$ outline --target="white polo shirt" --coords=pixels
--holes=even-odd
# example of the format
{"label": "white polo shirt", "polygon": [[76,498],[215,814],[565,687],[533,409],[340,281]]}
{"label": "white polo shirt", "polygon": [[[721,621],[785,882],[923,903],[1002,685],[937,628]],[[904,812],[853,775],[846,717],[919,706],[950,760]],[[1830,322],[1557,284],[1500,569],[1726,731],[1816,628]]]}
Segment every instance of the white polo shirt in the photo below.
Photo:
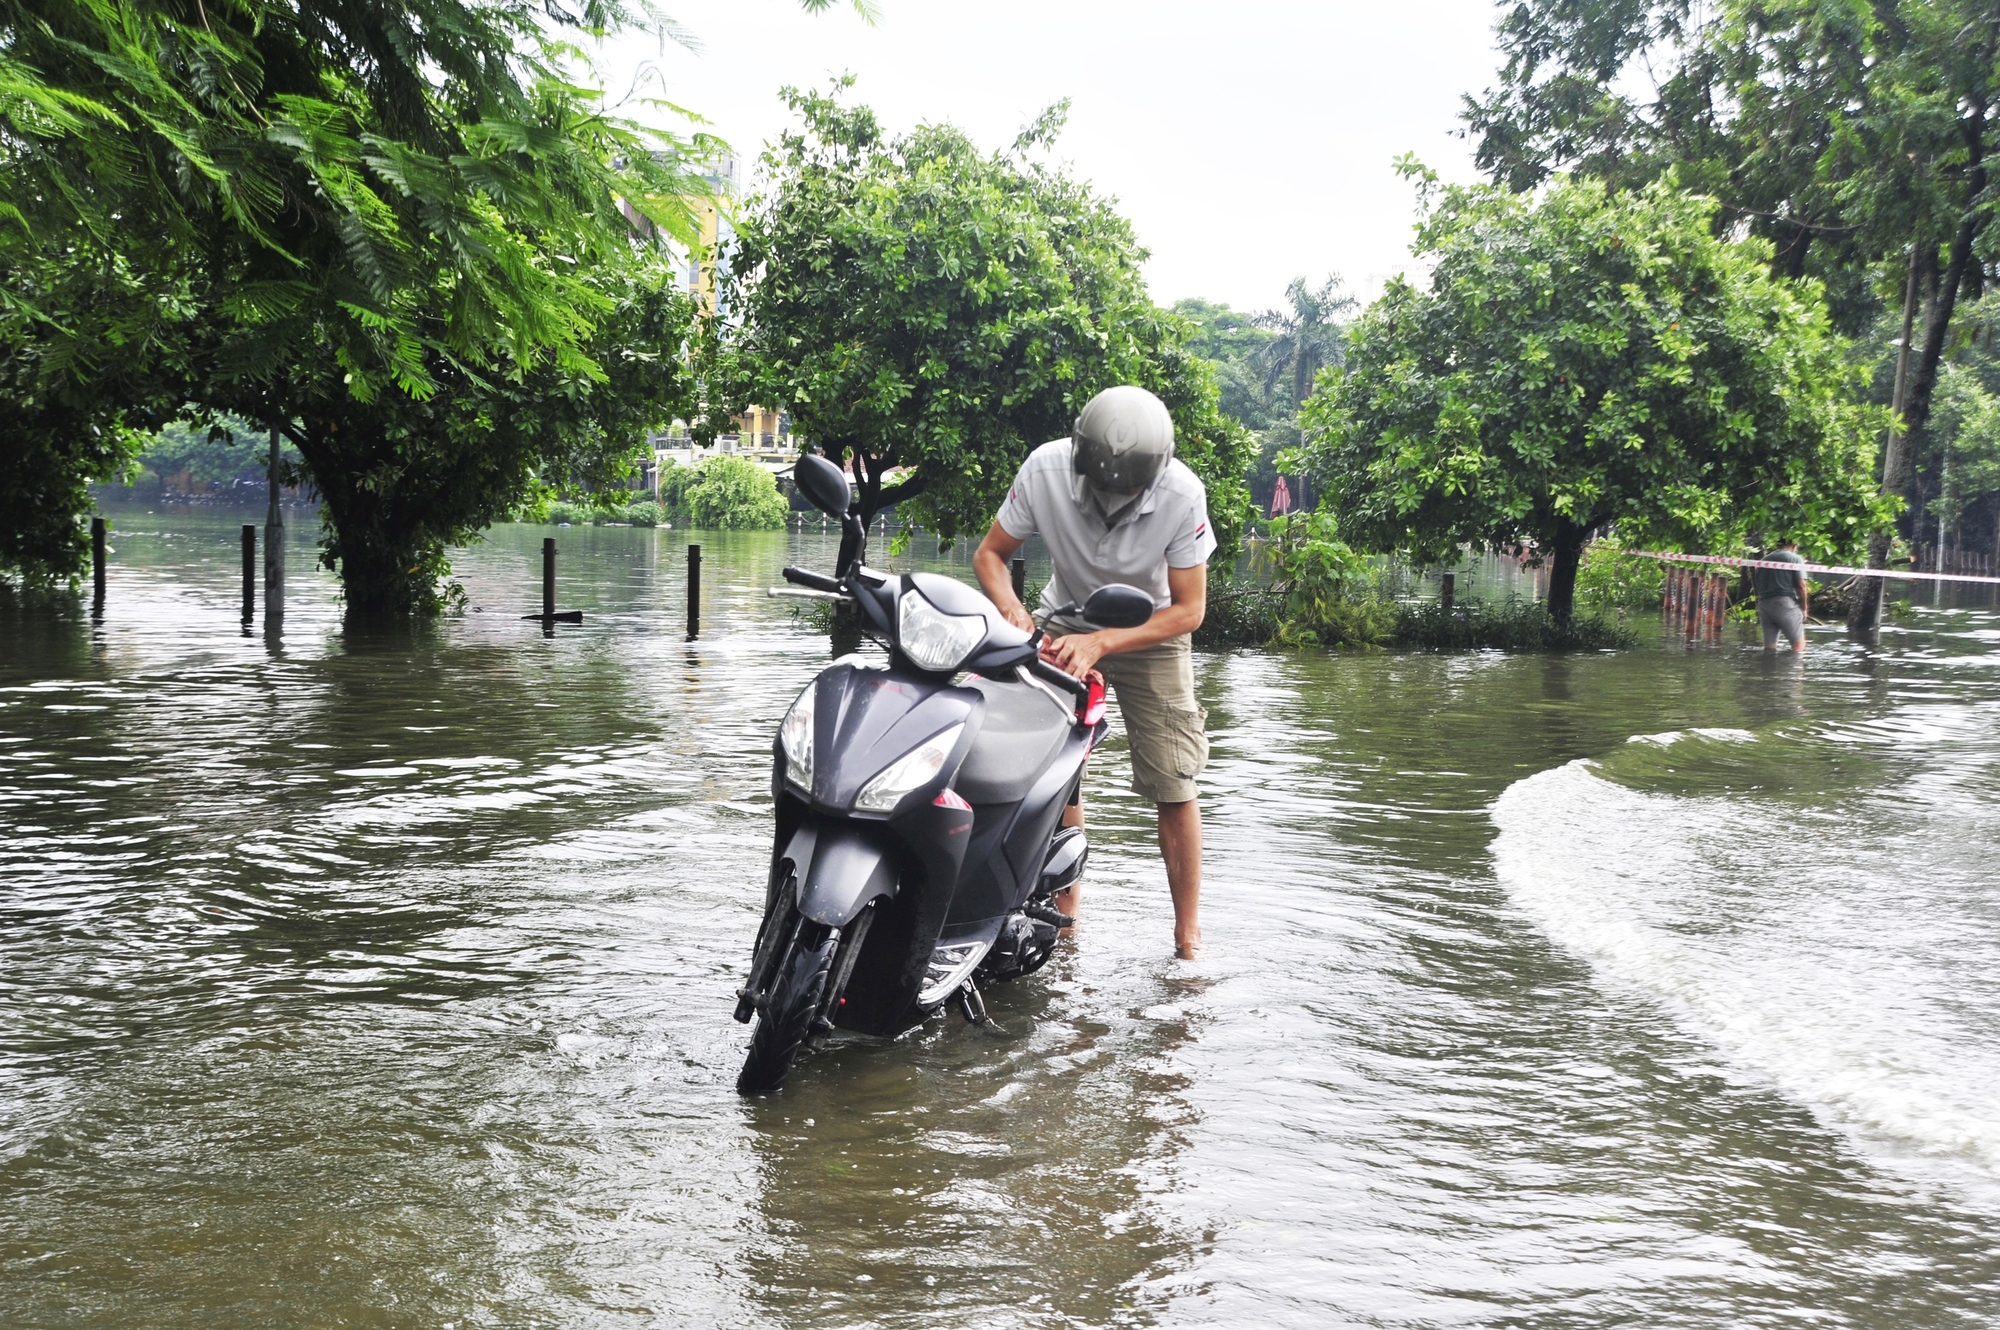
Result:
{"label": "white polo shirt", "polygon": [[1153,484],[1107,523],[1072,466],[1071,441],[1065,438],[1040,446],[1025,461],[996,520],[1017,541],[1039,532],[1051,555],[1054,573],[1041,595],[1041,608],[1051,611],[1083,600],[1100,587],[1114,582],[1129,584],[1150,593],[1159,609],[1171,604],[1167,570],[1205,565],[1217,544],[1207,517],[1205,487],[1187,466],[1173,459]]}

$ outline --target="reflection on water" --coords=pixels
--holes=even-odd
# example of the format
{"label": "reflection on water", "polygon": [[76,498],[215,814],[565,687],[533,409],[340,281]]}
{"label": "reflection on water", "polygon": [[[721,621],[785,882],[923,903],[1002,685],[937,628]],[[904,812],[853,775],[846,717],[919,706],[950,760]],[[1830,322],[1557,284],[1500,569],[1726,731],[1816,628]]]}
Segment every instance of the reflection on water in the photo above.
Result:
{"label": "reflection on water", "polygon": [[[1093,887],[1080,936],[1043,974],[990,995],[997,1031],[942,1019],[897,1044],[846,1038],[806,1061],[783,1096],[743,1103],[731,1091],[744,1033],[727,1018],[761,895],[773,726],[828,649],[763,591],[786,561],[825,565],[830,537],[704,533],[703,637],[684,641],[685,533],[615,528],[561,530],[560,603],[587,616],[546,639],[534,623],[542,528],[502,528],[456,561],[473,610],[385,637],[349,636],[296,527],[283,637],[238,622],[237,513],[119,513],[107,612],[38,600],[0,608],[0,1323],[41,1326],[930,1325],[1990,1325],[2000,1314],[2000,1137],[1989,1089],[2000,1076],[2000,925],[1991,903],[1996,615],[1983,604],[1925,611],[1870,654],[1822,634],[1804,659],[1767,657],[1746,639],[1591,657],[1211,654],[1197,665],[1216,755],[1207,783],[1210,958],[1177,964],[1149,812],[1125,792],[1121,742],[1092,773]],[[922,562],[965,574],[964,551]]]}

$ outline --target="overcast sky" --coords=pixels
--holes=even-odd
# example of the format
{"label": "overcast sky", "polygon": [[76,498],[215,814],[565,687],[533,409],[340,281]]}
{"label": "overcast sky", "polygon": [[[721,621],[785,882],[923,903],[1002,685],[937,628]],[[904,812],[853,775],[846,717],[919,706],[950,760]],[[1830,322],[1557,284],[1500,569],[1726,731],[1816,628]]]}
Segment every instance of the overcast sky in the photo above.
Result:
{"label": "overcast sky", "polygon": [[1414,196],[1392,169],[1396,156],[1411,151],[1450,180],[1473,180],[1468,142],[1455,137],[1460,97],[1495,82],[1491,0],[1391,0],[1387,3],[1239,0],[1229,5],[1125,0],[884,0],[873,28],[845,7],[809,16],[792,0],[670,0],[663,6],[701,43],[698,54],[632,37],[600,53],[608,80],[624,81],[643,60],[658,64],[671,98],[702,115],[749,160],[788,123],[777,92],[785,84],[820,85],[843,71],[860,76],[852,96],[873,106],[891,130],[949,120],[989,149],[1004,145],[1044,107],[1066,96],[1073,105],[1057,154],[1119,204],[1152,254],[1146,272],[1156,301],[1201,296],[1252,311],[1276,305],[1290,278],[1338,272],[1364,297],[1406,265]]}

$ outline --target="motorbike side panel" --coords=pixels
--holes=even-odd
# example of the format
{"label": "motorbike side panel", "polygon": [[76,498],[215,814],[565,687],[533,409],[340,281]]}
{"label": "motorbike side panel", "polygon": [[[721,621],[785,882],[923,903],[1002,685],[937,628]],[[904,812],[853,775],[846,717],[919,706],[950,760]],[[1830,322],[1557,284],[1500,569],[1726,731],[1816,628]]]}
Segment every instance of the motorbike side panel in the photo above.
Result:
{"label": "motorbike side panel", "polygon": [[965,863],[941,940],[961,942],[997,930],[999,918],[1028,900],[1039,880],[1044,852],[1061,816],[1086,752],[1087,736],[1072,734],[1020,804],[977,806]]}

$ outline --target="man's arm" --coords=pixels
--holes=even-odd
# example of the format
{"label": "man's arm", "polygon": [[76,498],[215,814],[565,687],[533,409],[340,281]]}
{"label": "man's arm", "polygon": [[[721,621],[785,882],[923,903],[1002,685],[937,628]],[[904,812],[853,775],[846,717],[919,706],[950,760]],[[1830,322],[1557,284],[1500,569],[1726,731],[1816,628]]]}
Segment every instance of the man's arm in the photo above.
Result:
{"label": "man's arm", "polygon": [[1031,634],[1035,626],[1031,614],[1014,593],[1008,563],[1024,544],[1024,540],[1012,537],[999,522],[995,521],[973,556],[974,571],[983,589],[1009,622]]}
{"label": "man's arm", "polygon": [[1205,617],[1206,564],[1185,568],[1168,568],[1170,605],[1156,611],[1146,624],[1130,629],[1108,629],[1066,636],[1043,645],[1043,657],[1080,679],[1104,656],[1140,650],[1198,628]]}

